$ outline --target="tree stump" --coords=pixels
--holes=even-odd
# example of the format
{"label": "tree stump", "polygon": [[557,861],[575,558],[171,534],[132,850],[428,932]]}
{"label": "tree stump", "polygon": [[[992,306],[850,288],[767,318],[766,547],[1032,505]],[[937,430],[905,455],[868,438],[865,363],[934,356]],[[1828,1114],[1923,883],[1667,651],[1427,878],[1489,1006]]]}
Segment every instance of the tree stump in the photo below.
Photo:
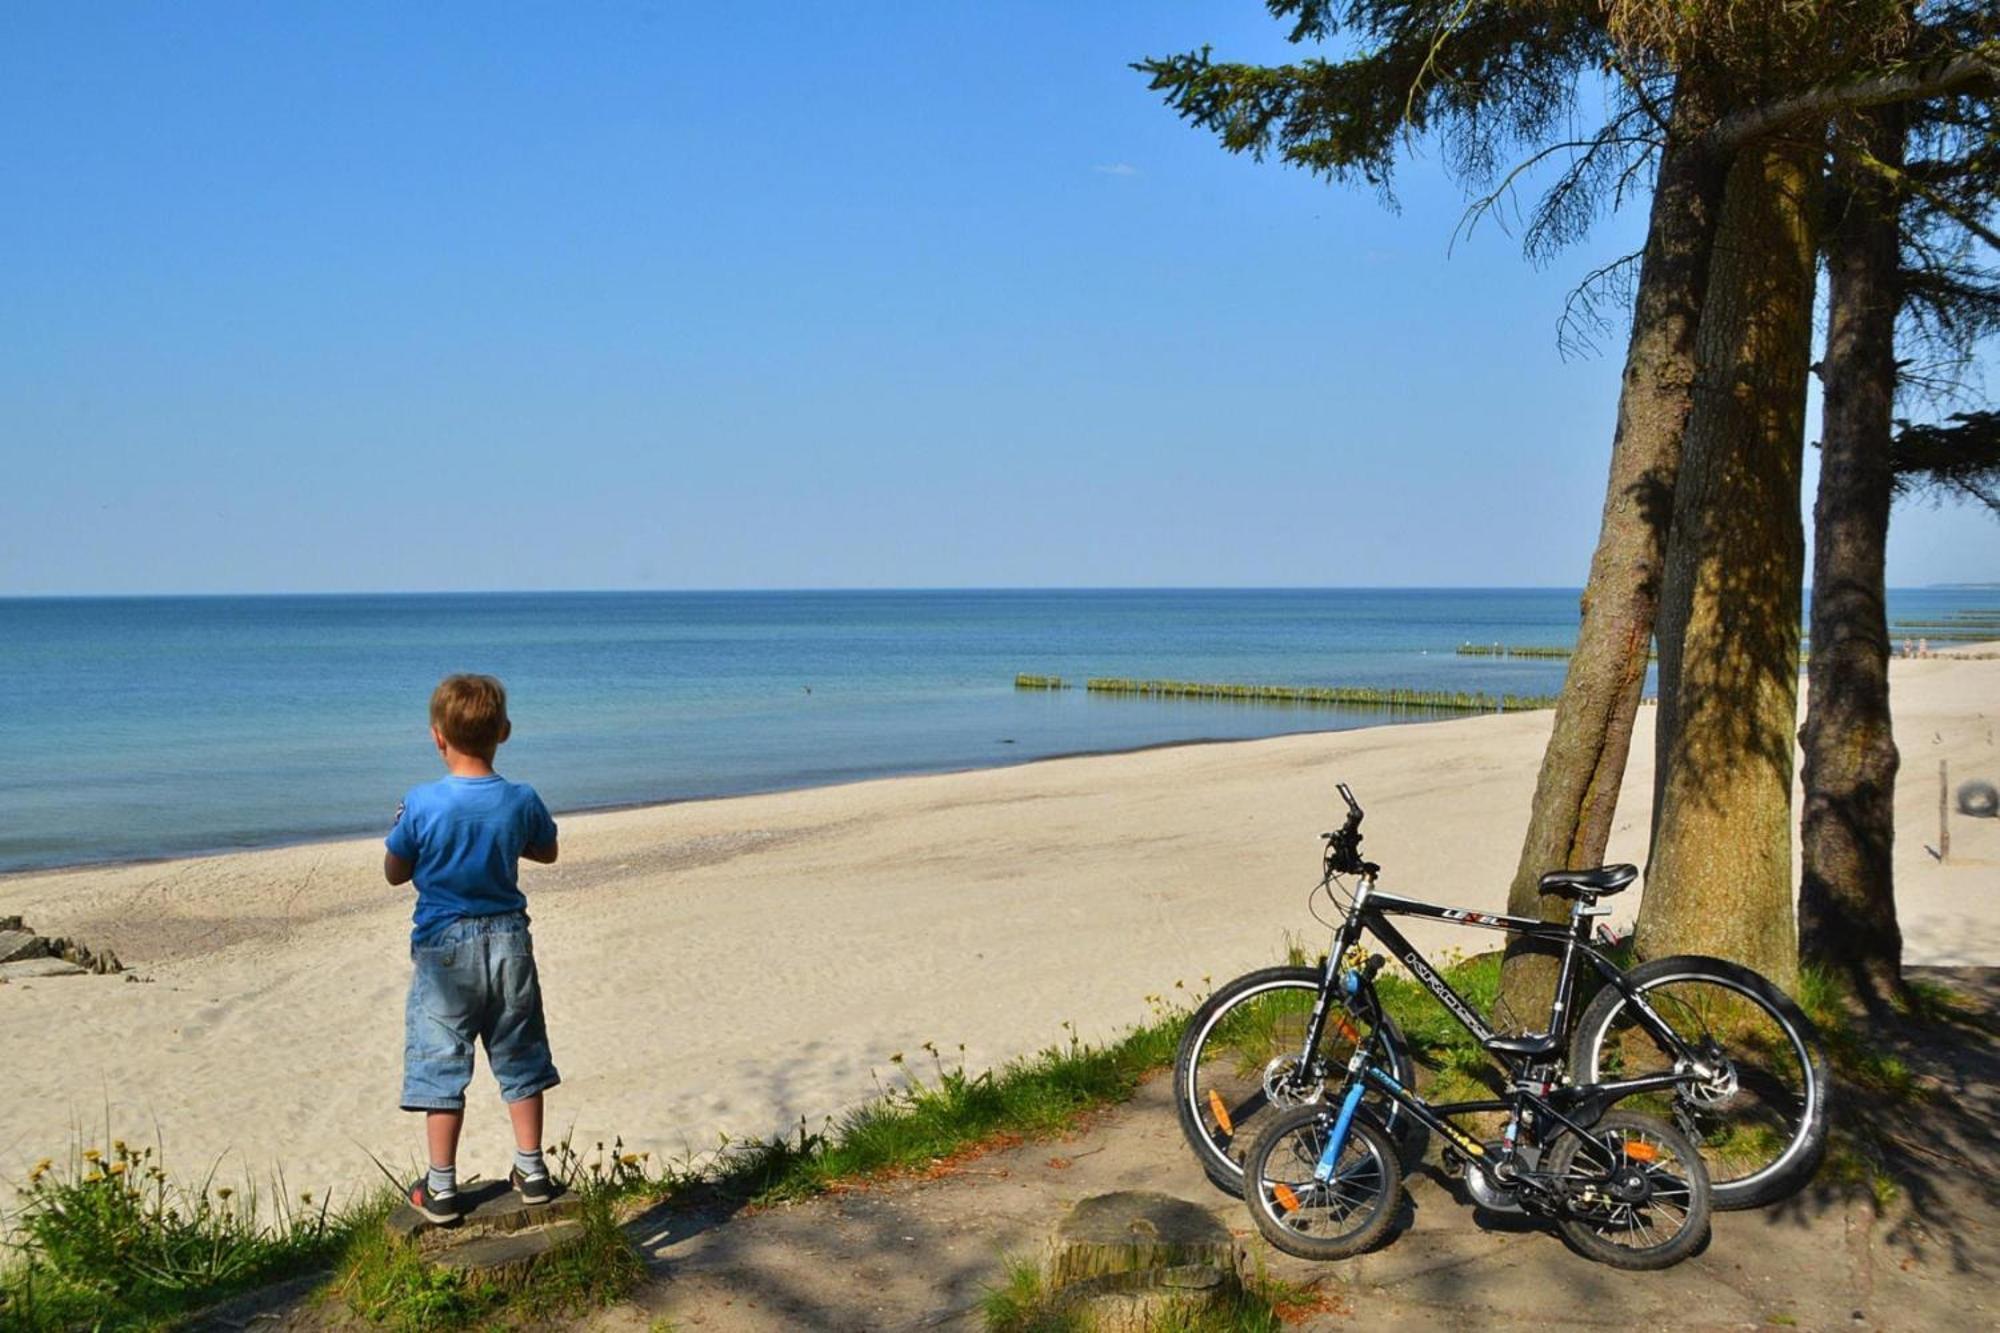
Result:
{"label": "tree stump", "polygon": [[1153,1192],[1119,1192],[1084,1199],[1074,1206],[1055,1231],[1047,1270],[1050,1295],[1059,1309],[1087,1311],[1095,1327],[1106,1331],[1141,1330],[1169,1308],[1206,1309],[1229,1299],[1239,1288],[1234,1237],[1209,1211],[1183,1200]]}
{"label": "tree stump", "polygon": [[412,1247],[428,1263],[436,1268],[474,1276],[484,1281],[511,1288],[527,1281],[543,1258],[579,1240],[585,1232],[579,1196],[564,1190],[548,1205],[526,1206],[505,1179],[471,1183],[461,1190],[466,1210],[459,1224],[448,1227],[437,1227],[406,1203],[394,1208],[383,1223],[392,1241]]}

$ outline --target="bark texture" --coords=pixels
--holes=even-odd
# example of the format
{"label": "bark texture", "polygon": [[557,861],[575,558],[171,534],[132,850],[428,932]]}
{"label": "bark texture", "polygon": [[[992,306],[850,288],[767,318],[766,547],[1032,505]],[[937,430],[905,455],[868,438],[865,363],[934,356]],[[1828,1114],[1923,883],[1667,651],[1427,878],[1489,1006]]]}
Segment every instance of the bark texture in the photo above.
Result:
{"label": "bark texture", "polygon": [[[1829,326],[1823,363],[1824,393],[1821,471],[1816,502],[1808,710],[1803,732],[1802,882],[1799,903],[1800,961],[1822,965],[1849,979],[1871,1005],[1902,1000],[1901,939],[1893,894],[1894,784],[1900,762],[1890,718],[1884,564],[1893,485],[1891,455],[1896,367],[1894,333],[1901,298],[1898,202],[1882,174],[1859,169],[1845,174],[1826,250],[1829,275]],[[1897,107],[1862,117],[1858,132],[1867,152],[1893,169],[1903,162],[1905,114]]]}
{"label": "bark texture", "polygon": [[1646,957],[1693,951],[1735,959],[1788,986],[1797,974],[1791,862],[1791,804],[1803,561],[1800,479],[1814,284],[1814,156],[1810,145],[1770,139],[1741,150],[1729,171],[1711,275],[1697,339],[1700,364],[1676,492],[1659,617],[1660,689],[1653,844],[1638,927],[1638,949]]}
{"label": "bark texture", "polygon": [[[1509,894],[1509,913],[1560,918],[1566,901],[1540,897],[1537,881],[1544,871],[1600,864],[1609,838],[1648,665],[1682,440],[1690,409],[1696,364],[1696,334],[1708,280],[1725,173],[1704,142],[1706,114],[1700,101],[1684,88],[1657,181],[1635,300],[1600,531],[1581,608],[1581,624],[1541,766],[1530,820]],[[1516,947],[1508,956],[1502,994],[1508,1010],[1519,1018],[1545,1013],[1553,991],[1556,961],[1546,954]]]}

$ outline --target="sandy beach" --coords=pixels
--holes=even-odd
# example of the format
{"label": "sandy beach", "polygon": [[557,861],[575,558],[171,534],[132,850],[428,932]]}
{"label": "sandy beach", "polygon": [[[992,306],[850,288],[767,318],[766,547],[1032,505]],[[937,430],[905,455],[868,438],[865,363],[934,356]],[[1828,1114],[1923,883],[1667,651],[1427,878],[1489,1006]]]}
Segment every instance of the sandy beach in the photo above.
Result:
{"label": "sandy beach", "polygon": [[[1149,751],[564,818],[562,864],[524,867],[562,1087],[549,1097],[552,1129],[672,1156],[838,1114],[895,1077],[898,1051],[920,1062],[924,1041],[980,1067],[1067,1037],[1103,1038],[1148,1015],[1148,999],[1276,960],[1288,931],[1317,947],[1325,932],[1306,912],[1323,830],[1337,822],[1333,782],[1347,780],[1368,808],[1367,848],[1396,890],[1478,908],[1503,904],[1552,714],[1542,712]],[[291,1190],[355,1189],[379,1181],[370,1154],[402,1169],[417,1156],[418,1121],[396,1110],[410,895],[382,883],[377,837],[204,858],[0,877],[0,913],[119,952],[136,977],[70,977],[0,986],[0,1176],[16,1181],[38,1157],[63,1153],[75,1133],[162,1142],[170,1170],[263,1180],[281,1164]],[[2000,821],[1953,818],[1951,863],[1936,863],[1938,770],[2000,782],[2000,661],[1941,658],[1892,664],[1902,769],[1896,866],[1908,962],[2000,965]],[[1625,785],[1611,859],[1643,859],[1652,777],[1649,715]],[[506,1124],[483,1066],[475,1078],[462,1170],[504,1171]],[[1483,932],[1410,931],[1422,946],[1491,947]]]}

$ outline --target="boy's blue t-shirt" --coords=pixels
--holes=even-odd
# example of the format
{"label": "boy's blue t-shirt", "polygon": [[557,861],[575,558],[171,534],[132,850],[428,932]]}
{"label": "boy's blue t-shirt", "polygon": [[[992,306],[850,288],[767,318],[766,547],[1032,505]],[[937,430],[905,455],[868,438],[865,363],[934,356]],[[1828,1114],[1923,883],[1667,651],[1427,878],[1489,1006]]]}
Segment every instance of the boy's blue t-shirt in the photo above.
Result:
{"label": "boy's blue t-shirt", "polygon": [[524,910],[527,902],[517,883],[518,858],[524,848],[545,846],[557,840],[557,826],[533,787],[494,776],[471,778],[451,776],[410,789],[405,797],[396,822],[384,843],[390,852],[413,865],[417,899],[413,920],[412,942],[420,945],[457,919]]}

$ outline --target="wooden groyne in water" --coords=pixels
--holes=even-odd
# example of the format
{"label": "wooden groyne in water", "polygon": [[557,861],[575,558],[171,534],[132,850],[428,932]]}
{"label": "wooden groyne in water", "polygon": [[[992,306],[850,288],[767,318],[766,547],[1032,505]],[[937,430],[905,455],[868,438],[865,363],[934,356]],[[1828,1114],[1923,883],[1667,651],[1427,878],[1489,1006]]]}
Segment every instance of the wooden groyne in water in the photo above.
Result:
{"label": "wooden groyne in water", "polygon": [[1550,645],[1525,645],[1481,644],[1466,642],[1456,648],[1456,655],[1556,659],[1566,659],[1572,656],[1574,650],[1569,647]]}
{"label": "wooden groyne in water", "polygon": [[2000,626],[1970,631],[1946,630],[1918,627],[1897,626],[1889,629],[1889,638],[1899,643],[1903,640],[1925,639],[1934,644],[1945,643],[1974,643],[2000,639]]}
{"label": "wooden groyne in water", "polygon": [[[1283,705],[1373,707],[1448,712],[1484,712],[1527,711],[1554,707],[1556,696],[1490,695],[1484,693],[1394,688],[1298,686],[1112,678],[1088,678],[1084,688],[1092,694],[1246,702]],[[1022,674],[1014,678],[1017,689],[1070,689],[1059,677]]]}

